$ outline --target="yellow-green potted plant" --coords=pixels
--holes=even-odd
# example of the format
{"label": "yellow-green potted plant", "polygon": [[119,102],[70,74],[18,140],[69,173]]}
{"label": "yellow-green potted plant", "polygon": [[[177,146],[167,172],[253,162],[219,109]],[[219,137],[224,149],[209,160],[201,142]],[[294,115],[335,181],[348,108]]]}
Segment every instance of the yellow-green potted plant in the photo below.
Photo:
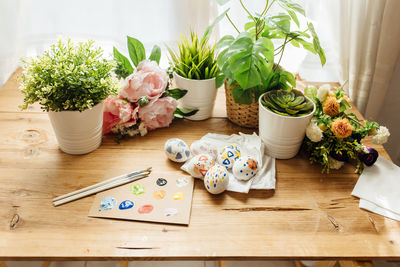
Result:
{"label": "yellow-green potted plant", "polygon": [[48,114],[61,150],[70,154],[83,154],[91,152],[100,146],[102,138],[103,100],[116,91],[116,82],[111,76],[111,71],[114,67],[114,63],[102,58],[102,49],[94,46],[94,41],[74,43],[71,39],[65,40],[60,39],[41,55],[35,58],[27,58],[22,60],[24,64],[24,70],[19,79],[21,83],[20,89],[24,95],[24,104],[20,107],[25,110],[31,104],[38,102]]}
{"label": "yellow-green potted plant", "polygon": [[[290,90],[296,86],[296,80],[292,73],[285,71],[279,66],[286,47],[288,44],[308,50],[315,54],[319,55],[322,66],[326,61],[324,52],[320,45],[312,23],[308,21],[306,30],[300,30],[299,15],[305,16],[305,11],[300,5],[289,0],[266,0],[264,9],[253,14],[248,10],[242,0],[238,0],[250,20],[245,26],[243,31],[239,30],[227,13],[226,16],[238,33],[236,37],[229,35],[222,37],[216,45],[220,52],[217,61],[220,68],[226,79],[225,85],[227,112],[228,118],[233,122],[239,125],[252,128],[258,127],[258,98],[265,92],[278,89]],[[273,5],[279,5],[285,13],[272,14],[268,12]],[[281,44],[273,46],[272,39],[280,40]],[[222,5],[230,0],[216,0]],[[292,29],[295,24],[296,29]]]}
{"label": "yellow-green potted plant", "polygon": [[221,74],[217,62],[216,45],[210,43],[209,39],[213,28],[225,15],[228,9],[216,18],[214,22],[206,29],[201,38],[195,32],[191,31],[190,38],[184,35],[178,43],[178,52],[167,47],[170,55],[170,64],[172,69],[175,82],[178,88],[187,90],[186,95],[179,100],[182,107],[188,109],[193,109],[198,110],[195,114],[187,117],[189,120],[203,120],[211,117],[212,112],[216,96],[217,88],[222,85],[224,78]]}

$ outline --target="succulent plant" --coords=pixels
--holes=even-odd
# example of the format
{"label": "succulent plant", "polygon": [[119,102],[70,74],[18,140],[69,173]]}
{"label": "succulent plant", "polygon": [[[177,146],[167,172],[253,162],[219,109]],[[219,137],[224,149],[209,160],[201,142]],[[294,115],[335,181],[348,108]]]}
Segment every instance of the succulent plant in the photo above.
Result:
{"label": "succulent plant", "polygon": [[298,117],[306,115],[312,112],[313,108],[313,103],[306,98],[301,92],[294,90],[289,91],[280,89],[281,90],[273,90],[268,92],[263,95],[261,101],[262,105],[270,110],[275,113],[280,115],[287,116]]}

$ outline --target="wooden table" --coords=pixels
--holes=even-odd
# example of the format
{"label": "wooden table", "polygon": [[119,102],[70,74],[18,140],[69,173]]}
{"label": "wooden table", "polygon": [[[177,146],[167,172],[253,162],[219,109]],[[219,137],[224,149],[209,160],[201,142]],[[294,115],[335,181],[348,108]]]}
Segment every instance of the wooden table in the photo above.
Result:
{"label": "wooden table", "polygon": [[[103,180],[108,171],[131,168],[135,170],[153,166],[155,172],[183,175],[179,165],[167,160],[162,149],[167,138],[180,137],[190,144],[208,132],[231,134],[239,132],[251,133],[252,130],[241,128],[230,123],[225,117],[222,89],[219,94],[214,118],[196,123],[188,120],[175,121],[170,127],[150,132],[147,136],[124,139],[119,146],[113,140],[113,136],[104,137],[102,147],[87,155],[74,156],[63,153],[59,150],[47,115],[36,106],[27,111],[21,112],[17,106],[22,103],[22,97],[17,88],[14,74],[0,92],[0,260],[137,260],[141,259],[167,260],[268,259],[400,259],[400,223],[357,208],[359,200],[350,195],[358,177],[354,172],[354,167],[347,164],[339,171],[334,171],[329,175],[322,175],[320,167],[309,164],[307,158],[298,156],[290,160],[276,160],[277,190],[252,190],[248,195],[229,192],[216,196],[208,194],[201,181],[196,179],[190,225],[184,226],[90,218],[86,216],[94,198],[90,197],[55,208],[50,200],[57,196]],[[381,146],[375,146],[383,156],[389,157]],[[121,246],[131,247],[124,250]]]}

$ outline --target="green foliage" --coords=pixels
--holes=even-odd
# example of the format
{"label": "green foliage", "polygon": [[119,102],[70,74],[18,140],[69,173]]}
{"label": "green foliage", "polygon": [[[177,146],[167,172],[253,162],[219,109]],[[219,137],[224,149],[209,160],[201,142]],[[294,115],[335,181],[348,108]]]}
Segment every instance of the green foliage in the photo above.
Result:
{"label": "green foliage", "polygon": [[116,92],[116,82],[111,76],[111,71],[115,66],[114,62],[110,62],[102,58],[103,51],[99,47],[95,47],[93,41],[75,43],[68,39],[64,41],[60,39],[41,55],[35,58],[22,59],[24,71],[19,78],[21,85],[21,90],[24,95],[24,104],[19,108],[27,109],[28,105],[38,102],[42,105],[42,109],[46,111],[62,111],[66,110],[77,111],[82,111],[91,108],[104,100],[107,96]]}
{"label": "green foliage", "polygon": [[190,79],[201,80],[214,78],[218,75],[219,69],[216,61],[215,46],[209,46],[209,38],[205,35],[200,40],[195,32],[191,31],[190,38],[183,36],[178,44],[179,52],[174,52],[171,48],[167,47],[170,55],[170,63],[174,71],[181,76]]}
{"label": "green foliage", "polygon": [[[121,53],[114,46],[113,51],[114,60],[118,63],[114,71],[114,72],[119,79],[124,79],[128,76],[134,72],[134,68],[128,58]],[[134,66],[137,67],[140,62],[146,59],[146,54],[144,46],[139,40],[129,36],[127,36],[127,44],[129,56]],[[161,50],[158,45],[154,45],[154,46],[148,59],[154,61],[156,61],[158,65],[161,57]]]}
{"label": "green foliage", "polygon": [[177,118],[182,118],[194,115],[198,112],[198,109],[191,109],[181,108],[177,108],[174,113],[174,116]]}
{"label": "green foliage", "polygon": [[[326,63],[326,58],[312,23],[308,22],[306,30],[291,30],[293,22],[299,29],[300,25],[298,16],[305,16],[305,11],[300,5],[290,0],[266,0],[264,9],[260,12],[251,13],[245,6],[242,0],[238,0],[249,17],[250,21],[245,24],[243,33],[234,25],[227,12],[226,16],[238,33],[236,38],[229,35],[225,36],[218,41],[216,49],[220,49],[220,54],[218,58],[218,64],[225,77],[229,79],[232,83],[236,82],[241,88],[234,87],[233,95],[236,102],[241,103],[252,103],[252,97],[271,90],[282,89],[289,90],[296,85],[295,77],[290,73],[280,70],[279,65],[285,50],[286,45],[290,44],[296,47],[301,47],[319,56],[322,65]],[[273,4],[280,6],[286,13],[270,14],[268,12]],[[282,40],[282,44],[274,48],[271,41],[273,39],[278,39]],[[221,6],[230,0],[216,0]]]}
{"label": "green foliage", "polygon": [[[333,154],[346,155],[346,157],[356,163],[356,172],[361,173],[363,169],[363,163],[358,158],[358,152],[362,150],[363,146],[360,141],[369,135],[373,135],[376,129],[379,128],[379,123],[367,121],[361,122],[354,113],[349,112],[351,106],[346,100],[344,91],[340,88],[337,88],[334,95],[340,104],[340,113],[332,117],[323,112],[322,104],[317,96],[317,89],[313,86],[307,86],[305,89],[305,95],[314,101],[316,108],[313,118],[314,122],[323,129],[323,138],[318,142],[313,142],[306,136],[303,142],[303,148],[308,152],[310,161],[312,163],[317,163],[322,165],[322,172],[329,173],[330,167],[329,157]],[[352,134],[346,138],[339,138],[334,135],[331,129],[331,125],[334,120],[340,118],[344,118],[349,121],[353,128]]]}
{"label": "green foliage", "polygon": [[306,115],[312,112],[314,107],[313,103],[303,96],[300,91],[273,90],[268,92],[264,94],[261,100],[262,105],[277,114],[285,116],[298,117]]}

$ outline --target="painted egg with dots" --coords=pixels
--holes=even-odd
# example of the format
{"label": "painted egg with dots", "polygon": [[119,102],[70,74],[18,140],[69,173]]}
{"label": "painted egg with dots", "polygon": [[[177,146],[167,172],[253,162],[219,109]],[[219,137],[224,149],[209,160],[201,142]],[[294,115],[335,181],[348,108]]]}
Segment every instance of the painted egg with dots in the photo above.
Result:
{"label": "painted egg with dots", "polygon": [[259,165],[257,161],[253,158],[250,156],[246,156],[248,157],[241,157],[237,160],[235,162],[233,166],[232,170],[234,177],[238,179],[239,180],[248,180],[255,176],[257,173],[259,169]]}
{"label": "painted egg with dots", "polygon": [[193,177],[203,179],[207,172],[211,167],[215,165],[215,161],[213,157],[209,155],[205,154],[199,154],[191,159],[190,163],[192,166],[193,171],[192,174]]}
{"label": "painted egg with dots", "polygon": [[188,145],[182,140],[177,138],[173,138],[166,141],[165,146],[165,152],[167,157],[171,160],[175,162],[184,162],[188,159],[190,155],[190,151]]}
{"label": "painted egg with dots", "polygon": [[206,174],[204,178],[204,184],[207,191],[212,194],[219,194],[225,191],[227,188],[229,182],[229,178],[228,173],[225,167],[222,166],[217,164],[210,168]]}
{"label": "painted egg with dots", "polygon": [[217,149],[214,145],[207,141],[201,140],[197,140],[191,144],[190,149],[192,155],[207,154],[213,156],[215,160],[216,159],[218,154],[218,150]]}
{"label": "painted egg with dots", "polygon": [[228,169],[232,168],[235,161],[240,158],[241,155],[239,146],[234,145],[229,145],[222,148],[218,155],[218,163]]}

